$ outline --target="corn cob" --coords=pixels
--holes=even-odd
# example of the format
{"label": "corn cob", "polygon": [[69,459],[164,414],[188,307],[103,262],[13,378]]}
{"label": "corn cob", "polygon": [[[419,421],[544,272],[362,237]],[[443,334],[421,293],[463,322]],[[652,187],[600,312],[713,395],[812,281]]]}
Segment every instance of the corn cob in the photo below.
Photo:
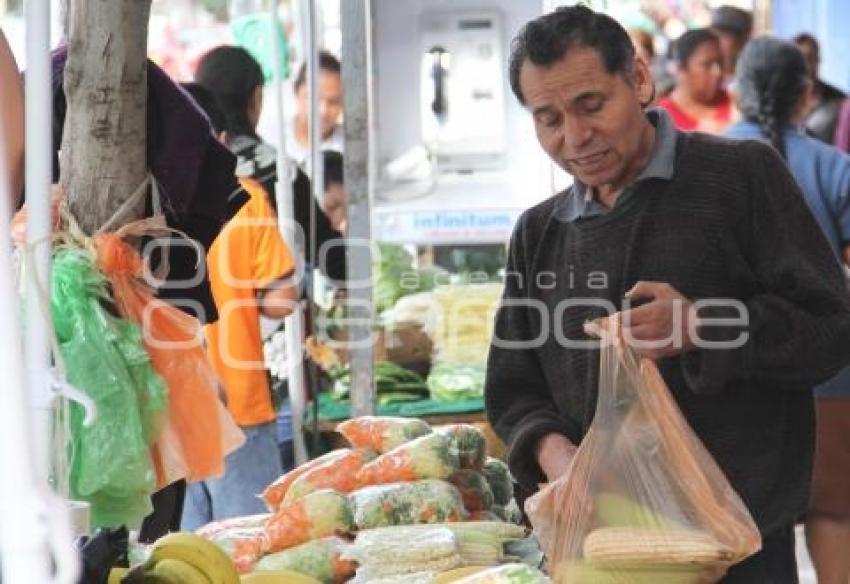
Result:
{"label": "corn cob", "polygon": [[527,531],[525,527],[519,525],[498,521],[469,521],[465,522],[450,523],[444,524],[457,535],[462,538],[465,533],[486,533],[497,537],[501,543],[522,539],[527,536]]}
{"label": "corn cob", "polygon": [[464,565],[471,566],[489,566],[499,564],[503,558],[503,552],[501,544],[493,545],[485,543],[465,542],[460,542],[458,546],[460,555],[462,557]]}
{"label": "corn cob", "polygon": [[733,556],[730,550],[723,548],[711,535],[693,530],[670,530],[664,531],[622,527],[598,529],[590,533],[584,540],[584,555],[586,559],[597,562],[672,564],[704,564],[731,560]]}

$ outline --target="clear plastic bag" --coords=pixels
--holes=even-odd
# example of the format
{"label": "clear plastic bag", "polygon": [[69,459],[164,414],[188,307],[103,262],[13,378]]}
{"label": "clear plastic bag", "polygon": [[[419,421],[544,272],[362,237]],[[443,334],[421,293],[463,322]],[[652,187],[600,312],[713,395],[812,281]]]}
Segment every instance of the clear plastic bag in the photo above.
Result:
{"label": "clear plastic bag", "polygon": [[578,450],[568,473],[526,501],[526,509],[548,560],[549,570],[556,584],[609,584],[653,583],[702,584],[718,581],[731,565],[758,551],[761,544],[759,532],[748,511],[720,469],[685,420],[653,362],[642,358],[622,340],[619,318],[615,317],[589,324],[588,331],[602,339],[598,400],[595,418]]}

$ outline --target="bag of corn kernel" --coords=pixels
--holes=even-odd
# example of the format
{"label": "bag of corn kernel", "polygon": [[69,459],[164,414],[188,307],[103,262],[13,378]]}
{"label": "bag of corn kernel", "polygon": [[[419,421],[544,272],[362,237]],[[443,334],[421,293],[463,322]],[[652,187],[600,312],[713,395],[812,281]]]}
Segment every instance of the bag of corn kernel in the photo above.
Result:
{"label": "bag of corn kernel", "polygon": [[731,566],[761,549],[760,533],[743,502],[735,492],[721,470],[685,420],[654,363],[639,356],[622,338],[618,316],[587,324],[587,332],[601,339],[598,401],[594,420],[578,449],[568,474],[544,487],[526,502],[526,510],[547,558],[549,570],[555,584],[620,583],[654,584],[658,583],[701,584],[719,581]]}

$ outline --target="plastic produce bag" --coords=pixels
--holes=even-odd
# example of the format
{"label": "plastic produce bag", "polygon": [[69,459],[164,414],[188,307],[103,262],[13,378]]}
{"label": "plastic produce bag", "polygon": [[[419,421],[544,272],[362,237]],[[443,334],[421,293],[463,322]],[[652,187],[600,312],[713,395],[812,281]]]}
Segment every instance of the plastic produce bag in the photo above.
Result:
{"label": "plastic produce bag", "polygon": [[550,572],[556,584],[611,583],[630,582],[693,584],[718,581],[731,565],[760,549],[760,535],[748,511],[710,455],[687,424],[653,362],[642,358],[622,340],[618,316],[588,324],[588,331],[602,339],[598,401],[595,418],[574,459],[570,471],[527,501],[526,509],[550,564]]}
{"label": "plastic produce bag", "polygon": [[357,481],[363,486],[429,479],[446,479],[459,468],[457,452],[451,448],[451,440],[444,435],[433,433],[416,439],[402,445],[370,462],[361,468],[357,475]]}
{"label": "plastic produce bag", "polygon": [[170,405],[168,419],[153,451],[159,489],[181,478],[194,482],[224,475],[224,457],[244,444],[244,436],[217,395],[219,383],[201,343],[200,325],[197,320],[153,296],[152,291],[142,281],[142,259],[134,248],[123,241],[122,237],[145,235],[155,229],[144,220],[123,226],[118,232],[98,235],[94,240],[98,264],[111,283],[114,299],[122,315],[143,327],[145,346],[156,370],[168,384]]}
{"label": "plastic produce bag", "polygon": [[90,428],[83,425],[84,412],[78,404],[71,403],[71,454],[70,485],[72,497],[91,502],[91,522],[94,527],[138,526],[151,509],[150,498],[157,484],[149,449],[166,414],[167,391],[162,379],[155,373],[143,344],[141,331],[134,323],[114,316],[102,306],[109,298],[107,281],[97,270],[90,254],[82,249],[59,248],[53,257],[51,309],[55,333],[68,381],[93,399],[98,409],[98,416]]}
{"label": "plastic produce bag", "polygon": [[220,533],[234,530],[249,529],[263,527],[272,515],[271,514],[260,514],[236,517],[209,523],[198,529],[195,533],[200,536],[209,539]]}
{"label": "plastic produce bag", "polygon": [[525,564],[506,564],[501,566],[488,569],[458,580],[456,584],[548,584],[550,581],[543,573],[536,569]]}
{"label": "plastic produce bag", "polygon": [[470,512],[488,511],[494,504],[494,500],[492,490],[483,475],[476,470],[462,469],[454,473],[449,477],[448,481],[456,487],[461,493],[465,509]]}
{"label": "plastic produce bag", "polygon": [[414,439],[430,433],[431,429],[427,423],[421,420],[413,418],[370,416],[362,416],[348,420],[337,425],[336,429],[354,448],[368,448],[381,453],[385,453]]}
{"label": "plastic produce bag", "polygon": [[325,463],[336,460],[351,452],[351,449],[345,448],[334,450],[312,460],[306,462],[291,470],[284,474],[263,490],[261,497],[271,511],[275,511],[279,508],[292,484],[302,475],[312,469]]}
{"label": "plastic produce bag", "polygon": [[283,504],[287,504],[313,492],[324,489],[332,489],[340,493],[346,494],[359,488],[358,473],[364,465],[376,458],[377,454],[373,451],[368,449],[355,449],[341,457],[316,466],[308,470],[295,479],[284,497]]}
{"label": "plastic produce bag", "polygon": [[358,529],[370,529],[378,527],[459,521],[466,517],[459,491],[453,485],[440,480],[422,480],[422,481],[399,483],[367,487],[354,492],[349,497],[354,520]]}
{"label": "plastic produce bag", "polygon": [[482,431],[470,424],[453,424],[437,428],[435,431],[446,436],[450,439],[452,448],[458,451],[460,469],[466,469],[479,470],[483,469],[486,459],[487,445],[485,436]]}
{"label": "plastic produce bag", "polygon": [[247,527],[245,528],[235,528],[218,532],[207,538],[223,550],[230,558],[240,574],[250,572],[262,554],[262,543],[263,527]]}
{"label": "plastic produce bag", "polygon": [[353,530],[352,512],[346,497],[330,489],[312,492],[290,504],[282,506],[268,521],[263,534],[262,551],[266,553],[281,551],[312,540],[339,534],[346,534]]}
{"label": "plastic produce bag", "polygon": [[338,537],[328,537],[309,542],[284,551],[265,556],[255,565],[255,571],[261,571],[291,570],[314,578],[325,584],[340,584],[355,576],[356,565],[351,559],[346,559],[341,555],[349,544],[344,540]]}
{"label": "plastic produce bag", "polygon": [[494,501],[496,505],[503,506],[508,504],[513,498],[513,483],[511,475],[507,465],[502,461],[496,458],[488,457],[482,471],[490,486],[494,496]]}

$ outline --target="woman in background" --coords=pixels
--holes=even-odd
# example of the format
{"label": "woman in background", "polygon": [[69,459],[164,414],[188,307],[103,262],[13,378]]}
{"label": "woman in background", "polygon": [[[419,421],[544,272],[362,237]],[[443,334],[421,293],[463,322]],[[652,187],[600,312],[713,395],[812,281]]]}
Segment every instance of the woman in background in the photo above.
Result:
{"label": "woman in background", "polygon": [[[751,41],[742,54],[737,65],[737,101],[744,120],[730,129],[728,135],[733,138],[760,139],[770,142],[785,159],[800,187],[808,205],[835,253],[836,260],[850,265],[850,156],[803,133],[800,129],[805,116],[810,81],[803,55],[794,45],[773,37],[762,37]],[[819,584],[846,584],[850,579],[850,444],[850,367],[816,389],[817,431],[811,505],[806,520],[806,536]],[[793,236],[793,226],[789,226],[789,236]]]}
{"label": "woman in background", "polygon": [[718,134],[723,132],[733,120],[734,106],[729,94],[723,87],[723,59],[718,36],[710,29],[694,29],[685,33],[675,41],[673,54],[676,65],[676,85],[670,94],[660,100],[658,105],[669,112],[677,128],[686,131],[700,131]]}

